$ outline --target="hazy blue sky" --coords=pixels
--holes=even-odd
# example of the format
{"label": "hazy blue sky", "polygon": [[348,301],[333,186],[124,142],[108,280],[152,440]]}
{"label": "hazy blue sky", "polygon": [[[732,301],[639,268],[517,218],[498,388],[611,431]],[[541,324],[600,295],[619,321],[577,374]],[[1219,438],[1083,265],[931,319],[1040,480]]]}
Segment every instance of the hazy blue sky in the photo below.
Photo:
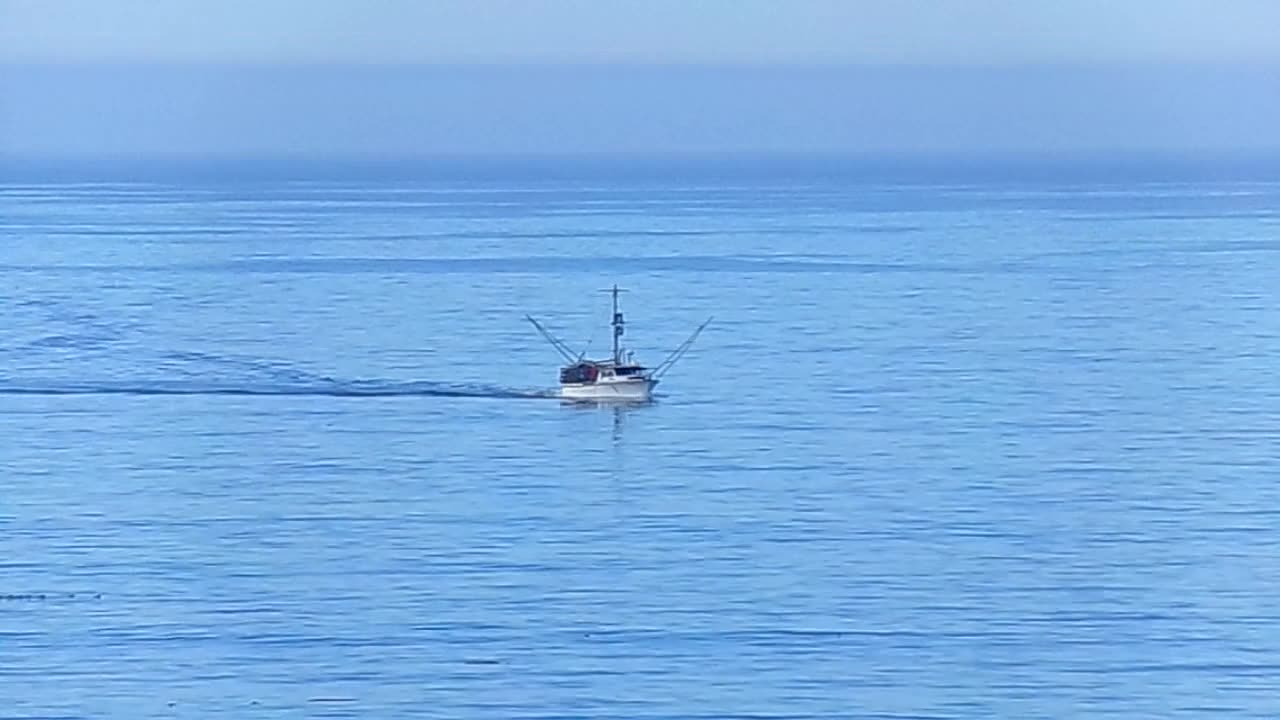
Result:
{"label": "hazy blue sky", "polygon": [[31,0],[0,0],[0,56],[10,60],[59,59],[370,62],[551,61],[741,62],[972,63],[1043,61],[1175,60],[1206,61],[1280,59],[1280,3],[1270,0],[619,0]]}
{"label": "hazy blue sky", "polygon": [[449,0],[296,0],[0,0],[0,153],[364,153],[781,150],[933,151],[1280,148],[1280,2],[1255,0],[900,0],[877,2],[826,0]]}

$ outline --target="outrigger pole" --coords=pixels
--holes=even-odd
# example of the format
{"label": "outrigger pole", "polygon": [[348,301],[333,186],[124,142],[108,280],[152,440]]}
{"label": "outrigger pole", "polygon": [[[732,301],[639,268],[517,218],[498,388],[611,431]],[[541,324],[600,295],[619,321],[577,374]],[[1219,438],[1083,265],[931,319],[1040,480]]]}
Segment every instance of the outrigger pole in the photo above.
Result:
{"label": "outrigger pole", "polygon": [[562,341],[557,338],[542,326],[539,322],[527,314],[526,318],[539,332],[557,351],[569,364],[576,364],[581,360],[582,354],[575,355],[571,349]]}
{"label": "outrigger pole", "polygon": [[649,377],[656,380],[667,371],[689,350],[700,333],[711,323],[714,318],[712,316],[699,326],[688,339],[671,352],[669,356],[653,370]]}

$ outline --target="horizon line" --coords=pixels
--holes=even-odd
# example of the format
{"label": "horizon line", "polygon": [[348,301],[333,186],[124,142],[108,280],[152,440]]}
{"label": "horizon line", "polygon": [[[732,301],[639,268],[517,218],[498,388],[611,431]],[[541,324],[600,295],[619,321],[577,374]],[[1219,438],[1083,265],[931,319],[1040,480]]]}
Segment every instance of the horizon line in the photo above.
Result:
{"label": "horizon line", "polygon": [[150,68],[194,69],[494,69],[711,69],[764,70],[1001,70],[1020,69],[1097,70],[1121,68],[1163,70],[1192,69],[1280,69],[1280,57],[1213,59],[1169,58],[1032,59],[874,61],[825,59],[733,59],[559,58],[441,59],[396,60],[392,59],[346,60],[297,58],[289,59],[254,58],[244,59],[108,57],[98,58],[26,58],[0,57],[0,67],[133,69]]}
{"label": "horizon line", "polygon": [[989,149],[923,150],[879,150],[833,149],[829,150],[777,149],[511,151],[452,151],[403,153],[245,152],[172,151],[166,152],[0,152],[0,162],[10,168],[67,165],[102,166],[223,165],[323,167],[407,167],[440,164],[496,165],[564,163],[568,164],[621,163],[635,167],[654,164],[789,164],[848,166],[923,165],[959,166],[1081,166],[1097,168],[1142,165],[1189,165],[1207,167],[1280,166],[1280,145],[1265,147],[1207,148]]}

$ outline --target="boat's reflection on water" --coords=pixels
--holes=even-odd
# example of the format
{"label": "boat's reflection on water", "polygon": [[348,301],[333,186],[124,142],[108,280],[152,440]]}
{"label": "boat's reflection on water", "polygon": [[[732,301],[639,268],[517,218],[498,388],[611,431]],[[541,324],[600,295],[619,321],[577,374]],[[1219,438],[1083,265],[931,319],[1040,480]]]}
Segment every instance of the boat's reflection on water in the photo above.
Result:
{"label": "boat's reflection on water", "polygon": [[592,410],[611,410],[622,411],[655,405],[656,401],[652,399],[595,399],[561,398],[561,406]]}
{"label": "boat's reflection on water", "polygon": [[614,443],[621,441],[625,417],[628,413],[637,411],[657,404],[653,399],[637,400],[622,400],[618,399],[604,400],[567,399],[562,397],[561,406],[567,408],[589,411],[607,412],[612,414],[613,425],[612,430]]}

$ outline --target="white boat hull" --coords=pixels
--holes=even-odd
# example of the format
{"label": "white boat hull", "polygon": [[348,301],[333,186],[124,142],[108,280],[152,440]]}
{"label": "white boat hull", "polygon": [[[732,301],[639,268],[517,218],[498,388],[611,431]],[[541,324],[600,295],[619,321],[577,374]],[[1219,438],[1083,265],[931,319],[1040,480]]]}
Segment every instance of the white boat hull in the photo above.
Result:
{"label": "white boat hull", "polygon": [[595,383],[566,383],[561,386],[561,397],[570,399],[604,401],[614,400],[629,401],[642,401],[651,399],[653,387],[657,384],[656,380],[637,378],[614,380],[603,378]]}

